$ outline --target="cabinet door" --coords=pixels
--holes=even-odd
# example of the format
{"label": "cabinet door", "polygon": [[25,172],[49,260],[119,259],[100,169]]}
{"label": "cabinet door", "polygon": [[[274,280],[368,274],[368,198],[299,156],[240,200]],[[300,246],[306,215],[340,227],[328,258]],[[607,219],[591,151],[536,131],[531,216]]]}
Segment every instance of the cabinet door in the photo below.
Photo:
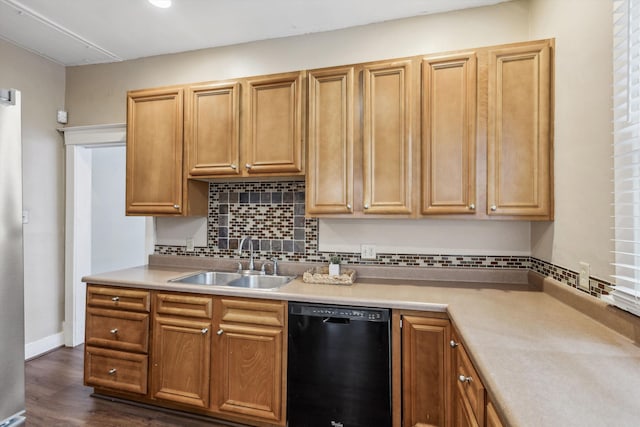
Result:
{"label": "cabinet door", "polygon": [[217,300],[214,315],[218,325],[215,343],[215,379],[211,384],[216,396],[212,410],[252,421],[265,421],[271,424],[285,425],[286,419],[286,403],[284,398],[286,383],[286,347],[285,343],[286,319],[286,302],[224,297]]}
{"label": "cabinet door", "polygon": [[309,92],[308,135],[307,198],[306,209],[308,214],[332,214],[353,212],[353,143],[354,73],[353,66],[326,70],[310,71],[308,77]]}
{"label": "cabinet door", "polygon": [[197,407],[208,408],[209,404],[209,389],[211,354],[211,339],[210,334],[211,322],[170,317],[155,317],[153,327],[152,363],[151,370],[151,396],[155,399],[160,399]]}
{"label": "cabinet door", "polygon": [[504,427],[497,412],[491,400],[488,400],[486,410],[486,427]]}
{"label": "cabinet door", "polygon": [[302,98],[303,94],[303,72],[291,73],[250,79],[246,81],[245,101],[243,107],[245,134],[243,138],[245,158],[245,173],[249,175],[272,174],[286,174],[291,175],[302,174],[303,170]]}
{"label": "cabinet door", "polygon": [[187,164],[190,177],[200,177],[226,175],[231,176],[240,174],[239,161],[240,131],[240,85],[236,82],[198,85],[187,88],[186,95],[185,120],[185,151],[188,157]]}
{"label": "cabinet door", "polygon": [[422,62],[422,120],[421,187],[421,214],[460,214],[475,213],[475,157],[476,103],[476,57],[474,52],[451,56],[424,58]]}
{"label": "cabinet door", "polygon": [[127,107],[127,131],[126,212],[130,215],[171,215],[182,214],[184,210],[183,203],[183,90],[179,88],[129,91]]}
{"label": "cabinet door", "polygon": [[412,175],[411,160],[411,115],[412,65],[411,60],[364,66],[363,71],[364,88],[363,101],[363,206],[365,214],[410,214],[412,210],[411,197],[412,192],[411,179]]}
{"label": "cabinet door", "polygon": [[444,426],[447,422],[450,388],[450,349],[449,345],[450,329],[450,324],[448,320],[442,319],[412,316],[403,316],[402,327],[402,352],[403,426],[407,427],[424,424],[438,426]]}
{"label": "cabinet door", "polygon": [[531,219],[552,219],[552,163],[551,130],[551,48],[548,42],[509,47],[489,51],[488,100],[488,123],[487,194],[488,214],[492,216],[508,215],[533,217]]}

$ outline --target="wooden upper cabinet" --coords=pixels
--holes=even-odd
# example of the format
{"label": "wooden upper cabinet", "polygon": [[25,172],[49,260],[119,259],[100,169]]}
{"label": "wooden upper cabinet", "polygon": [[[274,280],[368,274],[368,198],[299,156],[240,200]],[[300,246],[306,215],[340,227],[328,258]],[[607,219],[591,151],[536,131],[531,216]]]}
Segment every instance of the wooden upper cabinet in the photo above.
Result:
{"label": "wooden upper cabinet", "polygon": [[447,56],[427,57],[422,60],[421,177],[421,214],[458,214],[475,213],[476,195],[475,162],[476,102],[476,55],[472,52]]}
{"label": "wooden upper cabinet", "polygon": [[306,210],[308,214],[347,214],[353,212],[353,166],[354,130],[353,116],[354,102],[354,67],[343,67],[308,72],[308,154],[306,196]]}
{"label": "wooden upper cabinet", "polygon": [[180,214],[184,211],[183,200],[183,90],[179,88],[160,89],[133,91],[128,93],[127,116],[127,163],[126,208],[127,214]]}
{"label": "wooden upper cabinet", "polygon": [[240,82],[227,82],[191,86],[186,89],[185,124],[185,144],[189,177],[195,177],[226,175],[237,175],[242,171],[239,167],[240,127]]}
{"label": "wooden upper cabinet", "polygon": [[412,86],[412,62],[408,60],[364,65],[363,70],[363,204],[364,214],[410,214],[412,210],[412,162],[411,126],[412,104],[411,100]]}
{"label": "wooden upper cabinet", "polygon": [[542,41],[489,50],[488,93],[487,213],[491,216],[518,216],[533,219],[552,219],[552,150],[551,137],[552,103],[552,41]]}
{"label": "wooden upper cabinet", "polygon": [[304,72],[298,72],[252,78],[247,80],[243,106],[244,122],[244,163],[243,167],[248,175],[273,174],[285,174],[290,175],[303,174],[303,112],[302,108]]}

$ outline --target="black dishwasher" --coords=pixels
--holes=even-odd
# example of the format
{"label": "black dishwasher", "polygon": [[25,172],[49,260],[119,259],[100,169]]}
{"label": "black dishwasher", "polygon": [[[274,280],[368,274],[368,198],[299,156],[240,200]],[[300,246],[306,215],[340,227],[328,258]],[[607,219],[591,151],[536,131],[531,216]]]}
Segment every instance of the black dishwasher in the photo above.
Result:
{"label": "black dishwasher", "polygon": [[390,334],[390,311],[385,309],[345,306],[335,306],[290,302],[289,307],[288,366],[287,406],[289,427],[391,427],[391,379]]}

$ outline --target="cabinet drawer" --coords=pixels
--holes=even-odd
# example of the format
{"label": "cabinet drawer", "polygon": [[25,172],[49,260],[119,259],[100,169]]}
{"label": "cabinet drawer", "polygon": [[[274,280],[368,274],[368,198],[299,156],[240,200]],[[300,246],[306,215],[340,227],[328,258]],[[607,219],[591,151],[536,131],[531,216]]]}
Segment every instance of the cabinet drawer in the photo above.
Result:
{"label": "cabinet drawer", "polygon": [[260,300],[257,299],[253,300],[229,298],[221,298],[219,312],[221,322],[245,323],[249,324],[282,327],[285,325],[286,302],[277,301],[279,302]]}
{"label": "cabinet drawer", "polygon": [[135,352],[144,353],[148,351],[149,313],[132,312],[90,307],[87,309],[86,322],[86,341],[87,345],[96,346]]}
{"label": "cabinet drawer", "polygon": [[463,346],[459,345],[457,349],[456,366],[455,373],[457,386],[459,391],[468,402],[477,420],[479,419],[481,426],[484,419],[485,401],[485,388],[478,374],[474,368]]}
{"label": "cabinet drawer", "polygon": [[87,346],[85,352],[85,365],[84,369],[85,385],[90,386],[107,388],[140,394],[147,394],[147,389],[148,357],[145,355],[105,349]]}
{"label": "cabinet drawer", "polygon": [[93,285],[87,286],[87,303],[89,306],[138,311],[150,312],[150,292],[145,290],[138,290],[115,287],[108,287]]}
{"label": "cabinet drawer", "polygon": [[155,293],[155,312],[158,314],[186,317],[211,319],[213,310],[213,297],[180,294],[174,293]]}

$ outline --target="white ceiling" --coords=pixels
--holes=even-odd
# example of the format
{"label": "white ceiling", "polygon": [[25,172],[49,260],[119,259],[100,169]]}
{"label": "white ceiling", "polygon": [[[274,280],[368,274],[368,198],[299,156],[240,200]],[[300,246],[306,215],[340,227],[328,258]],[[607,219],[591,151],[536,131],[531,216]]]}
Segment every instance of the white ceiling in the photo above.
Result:
{"label": "white ceiling", "polygon": [[338,29],[415,16],[495,4],[510,0],[174,0],[171,9],[159,9],[143,0],[0,0],[0,38],[67,66],[119,61],[157,55]]}

